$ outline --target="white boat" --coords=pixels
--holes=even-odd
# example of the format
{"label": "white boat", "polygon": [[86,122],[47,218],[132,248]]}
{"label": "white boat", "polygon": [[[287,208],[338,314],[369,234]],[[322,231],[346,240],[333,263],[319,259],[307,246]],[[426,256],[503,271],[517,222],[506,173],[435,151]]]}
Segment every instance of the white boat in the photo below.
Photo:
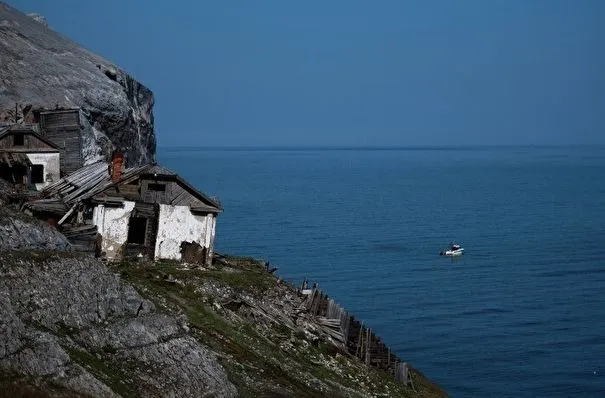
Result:
{"label": "white boat", "polygon": [[451,244],[449,248],[444,250],[445,251],[440,252],[440,255],[451,256],[459,256],[464,254],[464,248],[457,244]]}

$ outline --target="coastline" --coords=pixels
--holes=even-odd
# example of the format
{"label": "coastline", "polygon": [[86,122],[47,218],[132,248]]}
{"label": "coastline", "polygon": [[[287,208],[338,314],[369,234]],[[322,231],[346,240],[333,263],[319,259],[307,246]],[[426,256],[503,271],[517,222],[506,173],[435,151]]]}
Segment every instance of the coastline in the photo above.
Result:
{"label": "coastline", "polygon": [[[407,367],[409,383],[397,381],[394,373],[403,367],[379,361],[378,338],[368,331],[356,353],[341,346],[335,338],[337,329],[327,313],[327,296],[312,288],[311,301],[298,286],[283,280],[263,262],[251,258],[217,255],[213,264],[203,266],[167,261],[125,261],[107,264],[89,253],[74,251],[61,232],[3,203],[0,221],[0,302],[0,325],[6,343],[0,368],[3,388],[15,395],[68,396],[84,394],[94,396],[161,396],[165,394],[192,397],[210,393],[216,396],[405,397],[442,397],[448,395],[412,366]],[[402,362],[393,354],[385,360]]]}

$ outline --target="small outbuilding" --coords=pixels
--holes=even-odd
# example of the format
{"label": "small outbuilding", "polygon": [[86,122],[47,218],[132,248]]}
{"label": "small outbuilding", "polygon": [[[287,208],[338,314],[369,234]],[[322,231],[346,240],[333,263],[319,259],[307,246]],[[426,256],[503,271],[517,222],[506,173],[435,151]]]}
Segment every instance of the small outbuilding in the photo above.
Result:
{"label": "small outbuilding", "polygon": [[35,132],[32,127],[21,125],[11,125],[0,132],[0,177],[17,185],[21,185],[36,190],[40,190],[50,184],[59,180],[60,176],[60,150],[55,144]]}

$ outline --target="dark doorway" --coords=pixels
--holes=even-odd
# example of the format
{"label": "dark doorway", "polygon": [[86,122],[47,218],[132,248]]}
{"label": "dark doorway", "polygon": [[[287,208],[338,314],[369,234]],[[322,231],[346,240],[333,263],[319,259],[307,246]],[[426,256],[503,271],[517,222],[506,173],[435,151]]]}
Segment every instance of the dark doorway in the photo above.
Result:
{"label": "dark doorway", "polygon": [[42,165],[32,165],[31,168],[31,181],[29,181],[33,184],[39,183],[43,183],[44,181],[44,166]]}
{"label": "dark doorway", "polygon": [[145,240],[147,228],[147,218],[139,217],[131,217],[129,221],[129,227],[128,232],[127,243],[143,245],[145,244]]}

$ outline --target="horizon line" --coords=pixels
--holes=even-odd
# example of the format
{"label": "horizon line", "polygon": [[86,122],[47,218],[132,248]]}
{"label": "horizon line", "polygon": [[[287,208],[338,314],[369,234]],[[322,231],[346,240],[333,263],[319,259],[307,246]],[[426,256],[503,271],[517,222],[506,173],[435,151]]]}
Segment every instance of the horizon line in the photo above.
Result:
{"label": "horizon line", "polygon": [[605,143],[600,144],[592,143],[587,144],[479,144],[457,145],[419,145],[399,146],[363,145],[359,146],[349,145],[308,145],[304,146],[288,145],[215,145],[205,146],[157,145],[157,149],[174,150],[187,150],[198,151],[215,150],[238,151],[258,151],[262,150],[273,151],[289,151],[332,150],[350,151],[359,150],[375,151],[402,150],[454,150],[477,149],[519,149],[540,148],[544,149],[551,148],[568,148],[572,147],[581,148],[585,147],[598,148],[605,148]]}

